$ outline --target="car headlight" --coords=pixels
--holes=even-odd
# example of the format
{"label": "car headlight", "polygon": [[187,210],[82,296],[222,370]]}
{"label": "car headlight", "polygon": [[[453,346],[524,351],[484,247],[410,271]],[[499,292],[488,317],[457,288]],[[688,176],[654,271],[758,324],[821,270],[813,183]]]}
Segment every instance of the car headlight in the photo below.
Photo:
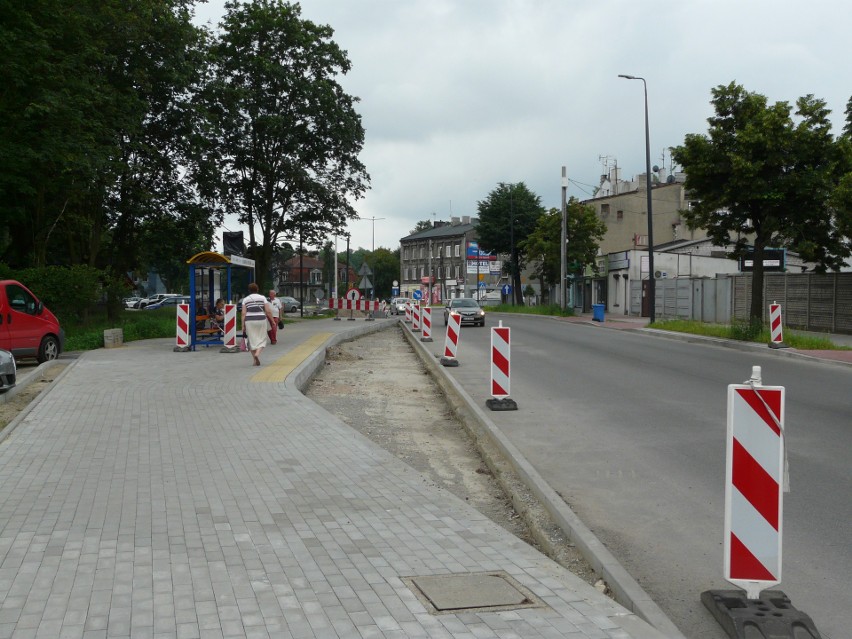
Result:
{"label": "car headlight", "polygon": [[480,309],[478,313],[478,315],[483,316],[485,315],[485,311]]}

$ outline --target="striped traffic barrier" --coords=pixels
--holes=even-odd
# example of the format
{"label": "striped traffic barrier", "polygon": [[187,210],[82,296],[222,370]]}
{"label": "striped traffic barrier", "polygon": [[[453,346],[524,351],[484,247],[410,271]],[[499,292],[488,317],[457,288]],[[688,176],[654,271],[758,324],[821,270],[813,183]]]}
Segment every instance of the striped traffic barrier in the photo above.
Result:
{"label": "striped traffic barrier", "polygon": [[421,312],[422,316],[422,335],[420,339],[421,342],[432,342],[433,340],[431,336],[431,307],[427,306],[422,308]]}
{"label": "striped traffic barrier", "polygon": [[724,578],[742,590],[708,590],[701,593],[701,600],[730,636],[781,637],[821,637],[809,615],[794,608],[789,598],[779,589],[766,590],[761,598],[761,590],[777,585],[781,580],[783,521],[783,492],[789,492],[785,440],[785,387],[762,386],[760,366],[753,366],[751,377],[745,384],[728,385],[724,545]]}
{"label": "striped traffic barrier", "polygon": [[774,301],[769,307],[770,313],[770,323],[771,339],[769,345],[770,348],[787,348],[788,346],[783,343],[782,312],[781,305]]}
{"label": "striped traffic barrier", "polygon": [[503,327],[501,319],[498,327],[492,327],[491,332],[491,391],[492,399],[486,400],[486,406],[494,411],[518,410],[516,402],[509,397],[510,391],[510,361],[511,357],[510,338],[510,327]]}
{"label": "striped traffic barrier", "polygon": [[421,306],[419,302],[412,305],[412,332],[421,332]]}
{"label": "striped traffic barrier", "polygon": [[460,333],[460,327],[461,317],[459,313],[454,312],[450,312],[447,317],[444,353],[440,361],[441,364],[446,367],[456,367],[460,364],[456,358]]}
{"label": "striped traffic barrier", "polygon": [[403,320],[407,323],[411,323],[412,319],[412,308],[411,310],[412,305],[410,301],[405,302],[405,320]]}
{"label": "striped traffic barrier", "polygon": [[746,590],[749,599],[758,599],[760,590],[781,583],[783,494],[785,477],[784,432],[785,388],[762,386],[759,367],[755,367],[749,384],[728,385],[725,526],[724,549],[724,576],[726,580]]}
{"label": "striped traffic barrier", "polygon": [[178,304],[176,314],[176,344],[172,351],[177,352],[185,352],[190,350],[189,331],[189,320],[190,304]]}
{"label": "striped traffic barrier", "polygon": [[225,304],[223,317],[224,325],[223,346],[219,351],[223,353],[232,353],[239,352],[237,341],[237,337],[236,304]]}

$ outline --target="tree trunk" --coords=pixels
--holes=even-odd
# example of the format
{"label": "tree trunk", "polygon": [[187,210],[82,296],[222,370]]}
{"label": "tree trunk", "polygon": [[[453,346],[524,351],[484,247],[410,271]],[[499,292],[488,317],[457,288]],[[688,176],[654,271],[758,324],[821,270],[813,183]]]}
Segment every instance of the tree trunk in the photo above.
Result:
{"label": "tree trunk", "polygon": [[753,261],[751,303],[749,317],[750,323],[762,324],[763,310],[763,295],[764,267],[763,263],[765,243],[764,238],[758,234],[755,239],[754,244]]}

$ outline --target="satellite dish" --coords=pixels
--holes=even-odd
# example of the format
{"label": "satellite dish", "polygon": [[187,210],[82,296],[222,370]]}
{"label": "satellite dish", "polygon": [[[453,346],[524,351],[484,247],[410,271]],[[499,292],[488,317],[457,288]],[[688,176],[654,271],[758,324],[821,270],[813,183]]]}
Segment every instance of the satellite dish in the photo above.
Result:
{"label": "satellite dish", "polygon": [[674,183],[675,181],[675,176],[673,175],[669,175],[667,178],[666,182],[670,184]]}
{"label": "satellite dish", "polygon": [[660,170],[658,165],[654,165],[652,168],[653,173],[654,172],[658,172]]}

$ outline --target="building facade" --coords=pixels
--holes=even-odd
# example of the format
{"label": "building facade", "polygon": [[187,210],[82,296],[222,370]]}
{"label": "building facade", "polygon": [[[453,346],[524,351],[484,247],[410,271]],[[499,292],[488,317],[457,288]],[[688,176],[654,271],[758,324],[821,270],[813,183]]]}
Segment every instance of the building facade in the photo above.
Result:
{"label": "building facade", "polygon": [[461,297],[475,297],[477,289],[482,293],[495,290],[500,285],[502,262],[497,256],[479,254],[476,230],[478,218],[464,217],[452,217],[449,222],[437,221],[433,227],[400,239],[400,296],[410,297],[416,289],[422,292],[423,299],[427,299],[431,281],[432,303],[440,303],[445,300]]}

